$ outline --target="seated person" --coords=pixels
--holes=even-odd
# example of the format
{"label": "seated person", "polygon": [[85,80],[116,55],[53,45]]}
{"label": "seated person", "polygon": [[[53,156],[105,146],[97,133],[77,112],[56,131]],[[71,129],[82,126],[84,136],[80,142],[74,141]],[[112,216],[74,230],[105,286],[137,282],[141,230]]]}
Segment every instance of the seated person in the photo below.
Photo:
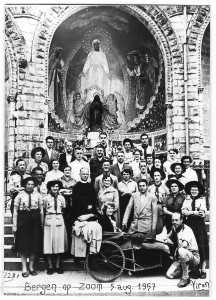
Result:
{"label": "seated person", "polygon": [[181,275],[181,279],[177,286],[181,288],[187,286],[190,282],[189,272],[189,268],[192,269],[196,269],[200,262],[200,257],[196,240],[193,232],[191,228],[183,223],[183,217],[181,213],[175,212],[172,216],[172,222],[173,226],[171,231],[166,237],[171,240],[174,244],[175,251],[174,256],[175,260],[169,268],[166,274],[169,279],[173,279],[177,278]]}
{"label": "seated person", "polygon": [[117,226],[120,226],[120,221],[119,202],[119,196],[118,192],[112,185],[113,181],[111,176],[107,176],[105,175],[102,180],[103,186],[103,187],[99,192],[98,194],[99,208],[102,209],[103,204],[107,202],[115,204],[114,205],[113,207],[114,211],[114,216],[117,223]]}
{"label": "seated person", "polygon": [[121,230],[117,227],[116,223],[115,218],[113,215],[115,207],[113,202],[107,202],[103,204],[102,210],[102,214],[98,221],[102,228],[102,231],[105,232],[112,232],[116,233],[117,232],[121,232]]}
{"label": "seated person", "polygon": [[87,243],[91,244],[89,248],[90,253],[96,253],[100,251],[101,242],[102,238],[102,229],[100,225],[97,221],[99,215],[97,200],[97,196],[94,187],[88,182],[89,174],[89,168],[81,168],[80,173],[80,181],[76,183],[73,189],[73,197],[72,218],[72,222],[74,225],[72,231],[72,236],[71,253],[76,257],[86,257]]}

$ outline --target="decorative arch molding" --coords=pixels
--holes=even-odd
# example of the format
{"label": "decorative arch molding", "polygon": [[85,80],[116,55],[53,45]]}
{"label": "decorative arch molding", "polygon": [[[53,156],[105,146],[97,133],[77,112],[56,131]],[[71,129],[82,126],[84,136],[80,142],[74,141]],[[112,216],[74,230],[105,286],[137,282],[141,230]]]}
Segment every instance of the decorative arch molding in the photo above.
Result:
{"label": "decorative arch molding", "polygon": [[201,60],[201,56],[202,42],[205,31],[210,22],[210,7],[208,6],[204,6],[197,8],[197,9],[191,20],[189,25],[188,26],[188,31],[187,35],[188,39],[189,50],[197,52],[197,56],[198,60],[197,59],[198,65],[197,63],[198,77],[198,88],[202,90],[202,75]]}
{"label": "decorative arch molding", "polygon": [[17,59],[16,54],[7,36],[5,36],[5,38],[6,48],[5,48],[7,59],[8,57],[9,69],[9,88],[10,94],[4,96],[7,96],[7,101],[10,102],[14,101],[17,91],[18,87],[17,80]]}
{"label": "decorative arch molding", "polygon": [[18,6],[8,7],[9,11],[10,11],[14,18],[22,18],[22,17],[35,19],[38,20],[40,20],[39,19],[43,13],[40,9],[41,8],[37,8],[34,6],[26,5],[24,6]]}
{"label": "decorative arch molding", "polygon": [[9,54],[10,59],[11,63],[11,82],[12,80],[11,87],[11,96],[12,96],[11,100],[9,101],[13,101],[15,99],[12,99],[15,95],[19,92],[18,89],[20,90],[25,81],[26,73],[27,62],[26,57],[25,40],[22,34],[20,29],[17,25],[9,9],[5,9],[5,40]]}
{"label": "decorative arch molding", "polygon": [[[46,78],[48,73],[48,66],[49,50],[52,38],[58,26],[66,19],[73,14],[88,7],[88,5],[73,5],[71,6],[67,6],[53,7],[48,10],[43,16],[38,27],[33,43],[33,47],[36,46],[36,50],[34,54],[36,58],[40,58],[45,60],[46,72]],[[116,5],[114,6],[129,13],[133,15],[149,29],[151,33],[153,33],[156,40],[160,49],[163,54],[165,62],[165,66],[167,69],[167,76],[171,76],[171,72],[172,58],[171,54],[169,50],[169,45],[166,39],[167,35],[162,33],[160,29],[161,25],[160,23],[155,22],[155,17],[151,16],[137,6],[131,5]],[[170,83],[171,79],[167,77],[167,84],[168,92],[172,92],[172,87]],[[175,45],[179,44],[178,43],[175,35],[170,38],[170,40],[175,39]],[[43,44],[43,55],[38,46]],[[47,85],[45,89],[45,93],[47,96]],[[173,35],[175,30],[172,30]],[[163,12],[158,8],[161,13]]]}
{"label": "decorative arch molding", "polygon": [[[160,50],[164,61],[164,66],[166,71],[165,75],[166,97],[166,103],[172,103],[173,87],[173,76],[172,67],[176,64],[182,63],[182,53],[181,44],[178,36],[173,28],[167,16],[159,6],[151,6],[145,5],[141,6],[131,5],[112,5],[136,17],[140,22],[144,24],[153,35],[158,44]],[[45,97],[48,97],[48,69],[49,51],[52,39],[55,32],[58,27],[62,22],[73,14],[88,7],[88,5],[73,5],[69,6],[54,6],[44,13],[38,25],[33,42],[33,61],[37,63],[37,59],[45,65],[45,84],[44,93]]]}

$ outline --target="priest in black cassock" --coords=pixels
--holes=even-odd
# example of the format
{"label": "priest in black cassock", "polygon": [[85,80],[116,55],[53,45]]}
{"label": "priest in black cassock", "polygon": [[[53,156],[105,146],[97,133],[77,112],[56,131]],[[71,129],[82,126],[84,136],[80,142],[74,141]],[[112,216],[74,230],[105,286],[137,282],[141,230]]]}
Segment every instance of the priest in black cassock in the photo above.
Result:
{"label": "priest in black cassock", "polygon": [[72,238],[71,253],[77,258],[86,257],[87,243],[91,244],[90,245],[89,250],[91,254],[99,252],[102,239],[102,229],[100,225],[96,220],[97,220],[100,214],[98,210],[97,196],[94,187],[88,182],[89,174],[89,169],[84,167],[80,169],[80,174],[81,180],[77,183],[76,183],[73,189],[72,199],[72,223],[73,221]]}

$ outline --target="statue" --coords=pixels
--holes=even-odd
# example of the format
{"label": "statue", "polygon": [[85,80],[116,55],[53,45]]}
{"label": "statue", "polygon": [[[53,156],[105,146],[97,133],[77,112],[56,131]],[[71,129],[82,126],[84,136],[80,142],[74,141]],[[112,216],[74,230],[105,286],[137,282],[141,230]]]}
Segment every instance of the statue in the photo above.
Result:
{"label": "statue", "polygon": [[62,58],[63,53],[63,49],[59,47],[54,47],[51,49],[51,53],[49,59],[50,60],[49,67],[50,65],[49,72],[49,95],[51,99],[49,106],[50,107],[50,111],[55,111],[55,112],[62,120],[66,121],[65,106],[63,100],[63,88],[62,75],[61,73],[64,66],[64,62]]}
{"label": "statue", "polygon": [[107,94],[110,92],[110,82],[111,76],[109,73],[109,69],[107,59],[105,54],[102,50],[101,52],[100,42],[98,39],[94,39],[92,43],[93,48],[92,50],[88,55],[82,72],[79,76],[81,77],[81,89],[83,90],[88,88],[93,85],[95,85],[104,90],[104,93]]}
{"label": "statue", "polygon": [[94,98],[94,99],[90,105],[90,123],[89,127],[91,131],[97,131],[100,129],[102,129],[102,123],[103,107],[102,103],[100,99],[99,95],[95,95]]}
{"label": "statue", "polygon": [[84,98],[80,92],[75,93],[74,91],[70,92],[67,99],[68,104],[67,117],[67,122],[73,125],[73,127],[80,130],[83,126],[88,128],[92,131],[97,131],[101,129],[103,130],[114,129],[118,128],[121,124],[125,122],[124,116],[125,112],[125,105],[123,96],[119,92],[114,92],[114,94],[110,94],[105,98],[102,92],[101,99],[98,93],[95,93],[93,101],[86,103],[86,95],[87,93],[85,89]]}

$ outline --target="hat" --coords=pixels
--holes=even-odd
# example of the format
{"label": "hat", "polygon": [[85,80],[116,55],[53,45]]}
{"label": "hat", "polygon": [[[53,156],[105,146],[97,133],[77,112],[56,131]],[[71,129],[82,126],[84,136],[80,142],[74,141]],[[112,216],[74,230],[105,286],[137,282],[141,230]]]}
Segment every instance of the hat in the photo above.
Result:
{"label": "hat", "polygon": [[63,188],[62,182],[57,180],[51,180],[53,181],[49,181],[47,184],[47,189],[50,190],[50,188],[56,184],[58,184],[60,190],[61,189]]}
{"label": "hat", "polygon": [[31,153],[31,157],[34,158],[36,152],[42,152],[42,157],[44,157],[45,153],[45,152],[44,148],[40,147],[36,147],[32,149]]}
{"label": "hat", "polygon": [[176,183],[178,186],[180,191],[182,191],[184,189],[184,185],[179,181],[175,179],[170,179],[166,182],[166,186],[170,189],[171,189],[171,185],[174,183]]}
{"label": "hat", "polygon": [[126,137],[123,141],[123,145],[125,145],[126,142],[129,142],[131,146],[132,147],[133,147],[133,143],[131,139],[127,138]]}
{"label": "hat", "polygon": [[186,194],[190,195],[191,192],[190,191],[192,186],[198,187],[199,193],[199,194],[203,194],[205,193],[205,189],[204,187],[200,182],[196,181],[191,181],[187,183],[186,182],[185,189]]}
{"label": "hat", "polygon": [[33,181],[34,182],[34,186],[36,186],[38,182],[36,178],[34,177],[28,176],[30,177],[24,178],[21,182],[21,186],[24,187],[25,187],[26,183],[29,181]]}
{"label": "hat", "polygon": [[182,170],[182,174],[183,173],[186,171],[185,167],[182,163],[178,162],[174,163],[170,166],[170,168],[174,174],[175,172],[175,168],[177,165],[181,166]]}
{"label": "hat", "polygon": [[132,175],[132,170],[130,168],[126,167],[127,168],[123,168],[121,172],[121,175],[123,175],[123,172],[130,173],[128,174]]}
{"label": "hat", "polygon": [[161,175],[161,180],[164,180],[166,177],[166,175],[164,171],[159,168],[155,168],[153,166],[150,172],[150,175],[153,180],[154,178],[154,174],[156,171],[160,173]]}
{"label": "hat", "polygon": [[181,158],[181,162],[183,163],[184,159],[189,159],[190,163],[192,163],[192,160],[191,156],[188,156],[186,155]]}

